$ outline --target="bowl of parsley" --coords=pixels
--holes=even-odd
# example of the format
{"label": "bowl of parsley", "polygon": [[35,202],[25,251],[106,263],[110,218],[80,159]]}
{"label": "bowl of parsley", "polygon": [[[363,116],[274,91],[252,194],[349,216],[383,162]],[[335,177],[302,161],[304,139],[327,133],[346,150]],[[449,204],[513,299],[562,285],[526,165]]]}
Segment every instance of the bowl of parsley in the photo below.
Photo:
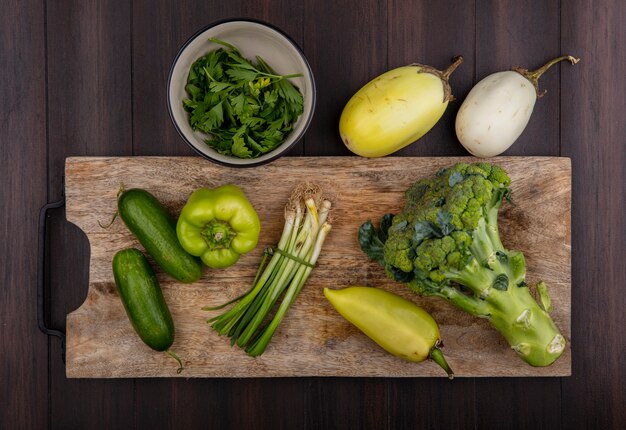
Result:
{"label": "bowl of parsley", "polygon": [[235,167],[250,167],[267,163],[285,154],[302,138],[312,119],[316,100],[315,82],[311,68],[301,48],[282,31],[268,24],[253,20],[238,19],[214,23],[200,30],[183,45],[174,60],[169,73],[167,89],[168,110],[174,126],[182,138],[200,155],[219,164]]}

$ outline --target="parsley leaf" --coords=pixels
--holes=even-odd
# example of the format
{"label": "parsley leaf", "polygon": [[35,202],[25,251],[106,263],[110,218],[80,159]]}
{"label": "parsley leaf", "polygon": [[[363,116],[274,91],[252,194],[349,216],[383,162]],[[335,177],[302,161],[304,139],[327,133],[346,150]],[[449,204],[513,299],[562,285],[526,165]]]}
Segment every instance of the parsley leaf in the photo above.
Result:
{"label": "parsley leaf", "polygon": [[240,158],[250,158],[252,153],[248,150],[242,137],[237,137],[233,139],[233,144],[231,148],[232,154],[233,155]]}
{"label": "parsley leaf", "polygon": [[223,116],[222,101],[209,110],[204,117],[204,121],[201,130],[209,132],[214,129],[219,127],[223,121]]}
{"label": "parsley leaf", "polygon": [[226,70],[226,74],[234,80],[237,81],[243,81],[245,82],[252,81],[257,77],[258,73],[255,71],[244,69],[234,68]]}
{"label": "parsley leaf", "polygon": [[256,64],[245,58],[235,46],[217,39],[209,39],[221,47],[196,60],[190,69],[185,89],[189,97],[183,101],[183,107],[189,114],[189,122],[193,129],[208,134],[207,144],[220,153],[243,158],[254,158],[273,150],[281,144],[292,130],[295,122],[303,112],[303,95],[288,79],[302,74],[286,75],[277,75],[262,58],[256,57]]}
{"label": "parsley leaf", "polygon": [[226,90],[232,88],[233,84],[229,82],[220,82],[216,81],[210,83],[209,87],[212,92],[218,92]]}

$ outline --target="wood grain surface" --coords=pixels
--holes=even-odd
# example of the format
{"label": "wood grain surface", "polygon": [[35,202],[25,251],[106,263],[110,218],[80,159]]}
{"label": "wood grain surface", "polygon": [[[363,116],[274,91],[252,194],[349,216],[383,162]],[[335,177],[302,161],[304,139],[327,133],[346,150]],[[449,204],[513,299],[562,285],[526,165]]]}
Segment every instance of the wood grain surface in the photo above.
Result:
{"label": "wood grain surface", "polygon": [[[111,269],[111,260],[117,250],[139,245],[120,219],[107,229],[100,227],[116,210],[116,195],[120,186],[148,189],[176,215],[193,189],[233,183],[241,187],[258,211],[263,226],[259,247],[227,270],[206,270],[202,279],[190,285],[179,284],[160,270],[156,270],[178,330],[173,348],[186,362],[185,377],[358,376],[445,376],[433,362],[417,365],[389,356],[343,319],[331,307],[322,294],[323,287],[339,288],[359,284],[381,287],[400,294],[423,305],[440,324],[448,360],[458,376],[565,376],[571,373],[570,349],[552,366],[536,369],[522,362],[493,328],[438,299],[418,298],[405,287],[388,279],[378,264],[369,261],[359,249],[356,232],[362,222],[402,210],[404,192],[411,183],[457,161],[473,162],[473,158],[392,158],[368,160],[357,157],[284,158],[272,164],[254,169],[223,168],[196,157],[145,157],[115,158],[79,157],[66,160],[67,219],[85,232],[91,245],[89,290],[84,304],[67,317],[67,377],[122,377],[175,376],[176,364],[166,354],[157,353],[144,346],[133,331],[117,295]],[[293,188],[301,181],[318,182],[333,200],[333,229],[310,279],[264,355],[253,359],[211,330],[204,321],[217,313],[202,312],[201,307],[226,302],[248,290],[264,248],[277,243],[284,223],[283,208]],[[571,176],[569,159],[549,157],[519,157],[494,160],[510,173],[516,206],[505,205],[501,212],[501,232],[506,247],[524,251],[529,269],[527,279],[532,284],[543,278],[551,287],[554,309],[553,318],[570,344],[570,228]]]}
{"label": "wood grain surface", "polygon": [[[29,0],[19,5],[6,6],[0,16],[0,78],[0,144],[1,151],[0,164],[1,197],[0,212],[0,271],[0,322],[2,345],[0,352],[0,428],[44,428],[47,422],[45,414],[33,414],[32,410],[47,410],[46,397],[39,395],[49,380],[47,356],[50,341],[41,338],[37,326],[36,299],[37,265],[34,256],[37,248],[37,210],[47,198],[45,174],[31,174],[46,171],[47,157],[40,147],[46,136],[46,122],[32,112],[45,113],[45,70],[40,66],[45,62],[44,45],[43,13],[37,9],[41,2]],[[14,55],[20,48],[29,55]],[[22,9],[30,9],[32,13],[24,14]],[[31,226],[18,230],[14,226]],[[21,172],[32,172],[23,177]],[[28,75],[28,81],[21,78]]]}

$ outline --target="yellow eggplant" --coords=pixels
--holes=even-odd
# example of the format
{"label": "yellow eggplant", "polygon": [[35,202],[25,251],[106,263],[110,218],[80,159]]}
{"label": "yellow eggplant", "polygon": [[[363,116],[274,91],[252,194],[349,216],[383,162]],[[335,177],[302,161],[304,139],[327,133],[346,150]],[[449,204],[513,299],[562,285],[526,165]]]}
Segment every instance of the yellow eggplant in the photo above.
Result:
{"label": "yellow eggplant", "polygon": [[365,157],[378,157],[385,156],[397,151],[422,137],[437,123],[445,111],[449,101],[454,100],[448,80],[451,74],[464,60],[458,55],[444,72],[428,66],[416,64],[401,67],[388,71],[369,82],[348,101],[340,117],[339,126],[340,135],[344,143],[353,153]]}

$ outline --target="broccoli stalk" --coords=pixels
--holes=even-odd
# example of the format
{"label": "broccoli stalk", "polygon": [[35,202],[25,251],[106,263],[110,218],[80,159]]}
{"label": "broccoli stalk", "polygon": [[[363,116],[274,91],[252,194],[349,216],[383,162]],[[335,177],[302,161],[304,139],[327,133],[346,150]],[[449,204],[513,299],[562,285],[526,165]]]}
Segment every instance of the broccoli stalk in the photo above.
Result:
{"label": "broccoli stalk", "polygon": [[498,213],[503,200],[510,197],[510,180],[503,168],[485,163],[471,164],[460,163],[448,169],[443,169],[433,178],[419,181],[406,191],[407,202],[403,212],[397,215],[385,215],[378,230],[369,220],[359,228],[359,239],[361,247],[368,256],[381,264],[392,279],[407,283],[410,289],[419,295],[440,297],[472,315],[488,319],[520,356],[532,366],[548,366],[562,354],[565,347],[565,340],[549,315],[550,306],[545,283],[538,284],[541,305],[534,300],[525,281],[526,265],[522,252],[506,250],[501,241],[498,226]]}

